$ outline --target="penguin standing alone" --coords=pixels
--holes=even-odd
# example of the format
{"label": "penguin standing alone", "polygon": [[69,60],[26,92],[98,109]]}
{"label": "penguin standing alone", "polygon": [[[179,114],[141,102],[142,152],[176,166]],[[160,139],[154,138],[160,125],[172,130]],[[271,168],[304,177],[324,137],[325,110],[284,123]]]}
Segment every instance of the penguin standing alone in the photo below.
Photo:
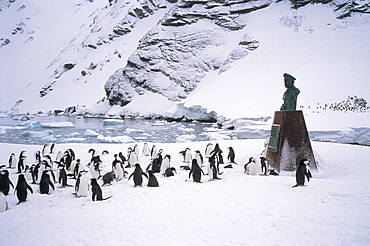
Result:
{"label": "penguin standing alone", "polygon": [[17,203],[20,204],[21,202],[25,202],[27,199],[27,188],[33,195],[33,190],[27,183],[23,174],[20,174],[18,177],[18,179],[17,184],[15,189],[16,195],[18,199],[19,202]]}
{"label": "penguin standing alone", "polygon": [[304,186],[305,182],[305,178],[307,178],[307,182],[309,182],[312,177],[312,175],[309,166],[308,167],[309,161],[306,159],[302,159],[304,160],[301,160],[298,167],[296,171],[296,185],[292,186],[295,187],[300,186]]}

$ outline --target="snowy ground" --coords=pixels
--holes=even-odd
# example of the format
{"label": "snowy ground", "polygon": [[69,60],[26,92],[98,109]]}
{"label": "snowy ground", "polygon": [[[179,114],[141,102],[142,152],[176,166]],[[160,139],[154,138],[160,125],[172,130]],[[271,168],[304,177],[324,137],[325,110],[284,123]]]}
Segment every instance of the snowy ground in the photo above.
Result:
{"label": "snowy ground", "polygon": [[[208,176],[204,176],[201,184],[188,182],[188,172],[179,170],[179,166],[183,165],[182,158],[178,153],[188,147],[193,151],[199,149],[203,154],[207,142],[156,144],[172,157],[171,163],[178,171],[177,176],[166,178],[157,175],[160,187],[152,188],[146,186],[134,188],[133,181],[125,179],[103,187],[103,196],[114,195],[108,201],[92,202],[90,197],[76,198],[71,194],[75,188],[58,188],[49,195],[41,195],[33,184],[34,194],[29,195],[28,201],[17,206],[17,200],[12,191],[6,198],[9,204],[9,210],[0,214],[1,245],[141,245],[369,245],[370,216],[369,209],[370,201],[368,172],[369,148],[360,146],[312,142],[319,164],[319,172],[313,172],[313,178],[306,187],[291,188],[295,183],[294,172],[283,172],[278,176],[250,176],[243,174],[243,166],[251,156],[258,157],[263,148],[264,140],[217,141],[227,157],[227,147],[232,146],[236,153],[236,161],[240,165],[234,165],[234,169],[225,169],[221,180],[208,181]],[[78,158],[87,163],[90,157],[87,150],[92,147],[99,151],[108,150],[110,154],[103,157],[104,171],[109,171],[114,153],[121,152],[125,153],[130,144],[98,144],[94,145],[74,144],[59,144],[56,149],[63,151],[70,147],[74,149]],[[27,150],[29,165],[33,160],[33,154],[40,146],[0,144],[0,163],[5,165],[11,152],[19,153],[23,149]],[[140,162],[144,169],[150,162],[149,157],[139,156]],[[17,176],[12,168],[11,180],[16,184]],[[74,184],[74,180],[69,180],[69,184]],[[130,174],[133,169],[126,169]],[[139,143],[140,152],[143,146]]]}

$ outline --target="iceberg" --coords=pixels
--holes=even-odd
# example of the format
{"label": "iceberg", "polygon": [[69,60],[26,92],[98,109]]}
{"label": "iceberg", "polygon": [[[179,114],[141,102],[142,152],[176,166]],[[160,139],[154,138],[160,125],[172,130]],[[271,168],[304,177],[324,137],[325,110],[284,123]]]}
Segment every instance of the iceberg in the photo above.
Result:
{"label": "iceberg", "polygon": [[41,123],[41,127],[44,128],[72,128],[74,127],[73,123],[69,122],[52,122],[48,123]]}
{"label": "iceberg", "polygon": [[48,137],[54,135],[54,132],[52,130],[48,130],[46,131],[26,131],[21,134],[22,137],[41,138],[43,138]]}

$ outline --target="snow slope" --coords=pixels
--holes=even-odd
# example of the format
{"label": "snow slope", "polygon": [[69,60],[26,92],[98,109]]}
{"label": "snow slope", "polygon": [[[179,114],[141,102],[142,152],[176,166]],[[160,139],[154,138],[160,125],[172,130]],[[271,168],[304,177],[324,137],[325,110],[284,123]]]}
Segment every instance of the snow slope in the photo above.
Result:
{"label": "snow slope", "polygon": [[[147,187],[145,178],[143,187],[133,187],[133,181],[125,179],[102,188],[104,197],[114,195],[108,201],[92,202],[90,197],[76,198],[72,195],[73,188],[58,188],[49,195],[40,195],[36,185],[32,185],[35,193],[30,195],[27,202],[16,206],[17,200],[13,194],[6,196],[10,209],[0,215],[1,245],[99,245],[103,244],[150,245],[367,245],[370,239],[368,232],[370,215],[369,211],[370,197],[367,189],[369,185],[368,168],[369,151],[367,147],[313,142],[314,147],[319,164],[319,172],[313,172],[313,177],[306,187],[291,188],[295,183],[294,172],[284,172],[279,176],[249,176],[243,173],[243,166],[251,156],[258,157],[263,147],[264,140],[240,140],[236,141],[217,141],[227,157],[227,147],[231,146],[235,149],[237,165],[232,169],[225,169],[221,180],[208,181],[208,176],[202,176],[202,184],[189,182],[188,172],[180,170],[179,166],[184,164],[178,152],[188,147],[193,151],[199,149],[203,154],[207,142],[197,142],[162,144],[156,144],[172,157],[170,164],[176,168],[178,173],[173,177],[166,178],[156,175],[161,187],[153,188]],[[76,144],[56,144],[57,151],[73,148],[83,163],[87,163],[90,157],[88,150],[92,147],[100,151],[109,150],[109,156],[103,156],[104,170],[109,172],[114,153],[123,152],[131,146],[127,144],[92,145]],[[27,150],[29,164],[33,159],[33,153],[42,146],[29,146],[1,144],[0,163],[6,163],[8,156],[11,152],[19,153],[23,149]],[[138,156],[143,169],[150,163],[149,157]],[[12,169],[11,180],[16,184],[17,176]],[[69,180],[69,184],[74,184],[74,180]],[[133,169],[126,169],[130,174]],[[139,144],[140,152],[143,145]]]}

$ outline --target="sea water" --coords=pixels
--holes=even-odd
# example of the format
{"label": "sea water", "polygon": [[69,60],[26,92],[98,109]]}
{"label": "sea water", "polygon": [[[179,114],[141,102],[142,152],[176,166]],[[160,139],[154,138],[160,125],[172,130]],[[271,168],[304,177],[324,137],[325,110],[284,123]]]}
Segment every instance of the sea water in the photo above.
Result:
{"label": "sea water", "polygon": [[61,116],[37,116],[24,121],[19,117],[4,117],[0,118],[0,142],[4,143],[27,144],[41,145],[51,143],[118,143],[147,142],[170,143],[175,142],[198,141],[203,141],[221,139],[233,139],[232,131],[228,130],[224,130],[213,127],[211,123],[191,122],[171,122],[156,120],[128,119],[114,119],[92,118]]}

